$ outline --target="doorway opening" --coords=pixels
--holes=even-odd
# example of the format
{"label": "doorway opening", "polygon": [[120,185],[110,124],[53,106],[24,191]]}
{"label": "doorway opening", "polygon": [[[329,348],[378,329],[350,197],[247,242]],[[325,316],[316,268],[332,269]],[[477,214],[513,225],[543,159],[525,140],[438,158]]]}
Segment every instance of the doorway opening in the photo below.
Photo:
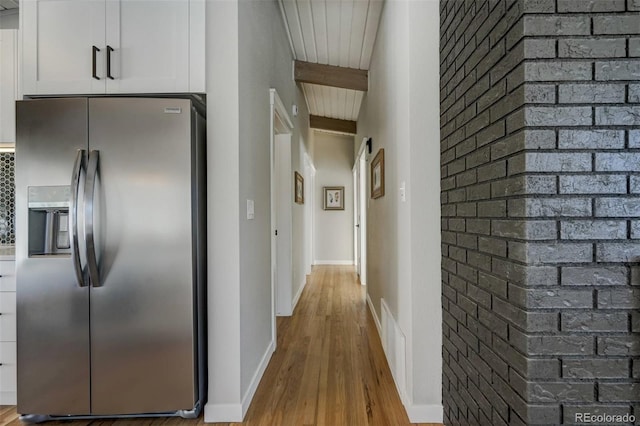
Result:
{"label": "doorway opening", "polygon": [[293,184],[291,162],[291,134],[285,133],[275,133],[275,171],[276,187],[275,192],[276,206],[275,210],[276,216],[276,276],[277,280],[276,289],[276,316],[290,316],[292,308],[293,268],[292,237],[293,229],[292,225],[293,217],[291,198],[291,191]]}
{"label": "doorway opening", "polygon": [[367,205],[368,201],[367,186],[367,165],[366,138],[363,141],[356,157],[353,169],[354,179],[354,245],[356,270],[361,284],[366,286],[367,276]]}
{"label": "doorway opening", "polygon": [[271,134],[270,139],[271,171],[270,175],[271,205],[271,270],[272,338],[275,350],[277,343],[277,337],[276,316],[282,308],[282,301],[291,290],[293,269],[292,268],[292,199],[288,196],[292,187],[291,158],[291,136],[293,124],[282,101],[278,95],[276,89],[270,89]]}

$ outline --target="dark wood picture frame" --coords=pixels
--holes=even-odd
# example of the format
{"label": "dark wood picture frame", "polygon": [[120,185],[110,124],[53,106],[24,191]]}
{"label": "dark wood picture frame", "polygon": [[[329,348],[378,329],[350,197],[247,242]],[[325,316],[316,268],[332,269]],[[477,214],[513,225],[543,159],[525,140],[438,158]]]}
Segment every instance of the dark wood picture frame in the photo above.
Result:
{"label": "dark wood picture frame", "polygon": [[371,164],[371,198],[375,199],[384,196],[385,192],[385,181],[384,158],[384,149],[381,148],[376,155]]}
{"label": "dark wood picture frame", "polygon": [[344,186],[334,186],[330,187],[323,187],[323,206],[324,210],[344,210]]}
{"label": "dark wood picture frame", "polygon": [[296,171],[294,173],[294,197],[295,203],[300,204],[304,204],[304,180],[301,174]]}

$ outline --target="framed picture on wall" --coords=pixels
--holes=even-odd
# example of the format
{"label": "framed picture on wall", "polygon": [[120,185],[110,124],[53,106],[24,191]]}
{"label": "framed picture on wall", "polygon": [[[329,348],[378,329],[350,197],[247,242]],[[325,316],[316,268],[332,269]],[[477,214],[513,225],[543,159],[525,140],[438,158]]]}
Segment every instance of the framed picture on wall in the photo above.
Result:
{"label": "framed picture on wall", "polygon": [[304,204],[304,180],[302,176],[296,171],[294,172],[295,180],[295,184],[294,193],[295,203],[300,204]]}
{"label": "framed picture on wall", "polygon": [[373,160],[371,164],[371,198],[375,199],[384,196],[385,190],[385,183],[384,160],[384,149],[380,149]]}
{"label": "framed picture on wall", "polygon": [[335,186],[331,187],[323,187],[324,201],[324,210],[344,210],[344,186]]}

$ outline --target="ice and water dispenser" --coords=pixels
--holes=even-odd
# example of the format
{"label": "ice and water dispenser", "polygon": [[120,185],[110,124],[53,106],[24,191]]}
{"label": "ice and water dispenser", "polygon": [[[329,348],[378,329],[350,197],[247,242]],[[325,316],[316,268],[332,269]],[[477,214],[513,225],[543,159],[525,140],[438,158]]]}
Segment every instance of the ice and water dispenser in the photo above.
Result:
{"label": "ice and water dispenser", "polygon": [[71,195],[69,186],[30,186],[28,190],[28,234],[29,238],[28,243],[29,256],[43,256],[70,255],[70,231],[69,210]]}

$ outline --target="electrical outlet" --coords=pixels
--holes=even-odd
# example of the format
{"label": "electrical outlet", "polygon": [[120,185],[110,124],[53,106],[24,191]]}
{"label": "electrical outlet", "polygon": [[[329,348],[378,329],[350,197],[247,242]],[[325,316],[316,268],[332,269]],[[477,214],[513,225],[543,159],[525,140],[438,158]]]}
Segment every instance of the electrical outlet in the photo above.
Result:
{"label": "electrical outlet", "polygon": [[247,220],[253,220],[255,217],[255,211],[254,200],[247,199]]}

